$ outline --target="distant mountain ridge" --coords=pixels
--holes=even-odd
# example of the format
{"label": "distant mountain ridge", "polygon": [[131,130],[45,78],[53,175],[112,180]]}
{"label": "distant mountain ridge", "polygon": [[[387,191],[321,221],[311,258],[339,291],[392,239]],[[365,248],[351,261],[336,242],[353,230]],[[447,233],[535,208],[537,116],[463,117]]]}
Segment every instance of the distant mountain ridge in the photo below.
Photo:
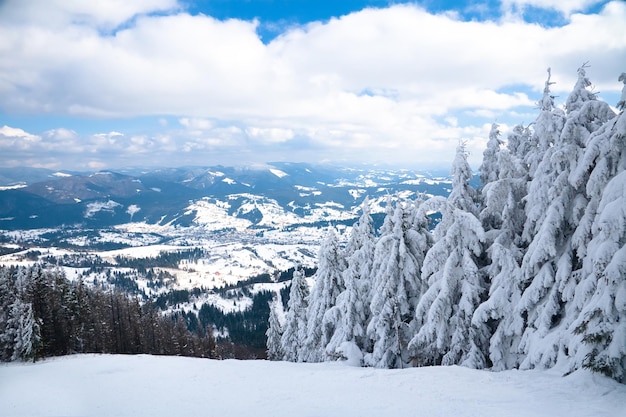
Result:
{"label": "distant mountain ridge", "polygon": [[191,226],[215,221],[211,217],[225,215],[223,229],[233,228],[232,220],[238,220],[236,228],[278,228],[295,224],[354,219],[359,206],[366,195],[376,204],[379,200],[381,212],[385,195],[399,193],[404,196],[415,196],[419,193],[434,195],[447,195],[449,188],[448,179],[426,171],[370,168],[348,168],[314,164],[280,162],[248,167],[229,167],[223,166],[159,169],[140,171],[125,170],[84,173],[30,169],[10,171],[6,169],[0,170],[0,229],[13,230],[59,227],[63,225],[92,228],[108,227],[131,222],[145,222],[149,224]]}

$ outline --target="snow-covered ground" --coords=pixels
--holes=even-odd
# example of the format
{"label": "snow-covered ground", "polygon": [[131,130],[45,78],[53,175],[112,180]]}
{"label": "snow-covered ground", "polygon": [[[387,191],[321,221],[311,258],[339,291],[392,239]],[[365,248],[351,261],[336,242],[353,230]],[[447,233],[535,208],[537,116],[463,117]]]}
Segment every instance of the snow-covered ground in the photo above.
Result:
{"label": "snow-covered ground", "polygon": [[261,361],[222,361],[174,357],[102,355],[78,355],[47,360],[33,364],[13,363],[0,365],[0,415],[5,416],[111,416],[116,415],[139,416],[343,416],[445,416],[552,417],[556,416],[581,417],[626,417],[626,386],[583,370],[563,378],[558,371],[510,371],[494,373],[453,366],[391,370],[351,367],[341,363],[303,364]]}

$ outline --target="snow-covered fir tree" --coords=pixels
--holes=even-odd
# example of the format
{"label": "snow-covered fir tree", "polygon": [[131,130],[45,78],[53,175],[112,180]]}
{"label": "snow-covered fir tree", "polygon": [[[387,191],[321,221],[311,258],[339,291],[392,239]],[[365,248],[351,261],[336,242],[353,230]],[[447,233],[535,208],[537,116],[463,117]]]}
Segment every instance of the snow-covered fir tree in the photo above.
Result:
{"label": "snow-covered fir tree", "polygon": [[493,369],[500,370],[509,369],[518,365],[519,358],[516,353],[519,340],[519,333],[523,323],[522,317],[511,313],[519,301],[521,295],[520,282],[521,278],[519,266],[523,253],[520,247],[524,218],[523,200],[526,191],[527,171],[523,163],[524,153],[518,151],[523,145],[520,140],[529,137],[522,126],[517,126],[509,136],[508,145],[514,146],[515,152],[505,149],[498,150],[496,159],[499,167],[499,178],[484,185],[482,189],[483,205],[480,217],[485,232],[485,245],[489,264],[483,271],[490,286],[488,299],[477,308],[472,319],[473,325],[481,329],[480,332],[490,334],[489,357]]}
{"label": "snow-covered fir tree", "polygon": [[585,69],[589,67],[587,62],[577,69],[578,74],[577,81],[572,92],[568,96],[565,103],[565,108],[568,114],[581,109],[581,108],[587,101],[596,101],[596,94],[595,94],[587,88],[592,86],[591,82],[587,77]]}
{"label": "snow-covered fir tree", "polygon": [[293,273],[289,295],[289,300],[287,306],[287,310],[281,338],[281,348],[284,360],[295,362],[303,362],[305,358],[303,348],[307,332],[307,302],[309,294],[309,287],[303,272],[300,268],[296,268]]}
{"label": "snow-covered fir tree", "polygon": [[11,351],[11,355],[10,360],[22,360],[27,361],[35,358],[41,341],[40,325],[34,315],[31,300],[32,285],[33,283],[29,270],[23,268],[18,271],[13,288],[14,292],[13,302],[8,307],[8,316],[3,338],[6,344],[5,351]]}
{"label": "snow-covered fir tree", "polygon": [[268,359],[273,360],[282,360],[284,355],[282,349],[281,341],[283,330],[279,315],[279,308],[277,300],[273,300],[270,305],[270,313],[268,321],[268,328],[266,332],[267,341],[266,342]]}
{"label": "snow-covered fir tree", "polygon": [[626,211],[626,171],[622,171],[608,183],[599,207],[600,211],[596,224],[596,233],[590,244],[590,252],[586,261],[592,265],[591,275],[587,277],[596,280],[595,290],[590,299],[584,306],[578,318],[574,323],[574,331],[585,345],[578,348],[575,365],[579,365],[607,375],[621,382],[626,382]]}
{"label": "snow-covered fir tree", "polygon": [[320,248],[318,256],[318,268],[314,276],[315,283],[308,299],[307,322],[307,334],[304,346],[303,357],[306,362],[319,362],[325,360],[325,350],[335,331],[336,327],[335,316],[328,316],[327,313],[336,303],[337,296],[344,290],[342,275],[345,269],[345,260],[342,253],[337,236],[333,228],[329,228],[325,239]]}
{"label": "snow-covered fir tree", "polygon": [[486,292],[485,284],[479,270],[479,259],[482,255],[482,243],[484,239],[484,232],[480,222],[476,215],[475,193],[469,184],[472,172],[467,161],[465,146],[459,145],[452,169],[452,191],[443,208],[441,221],[434,230],[435,243],[426,255],[422,271],[423,278],[427,279],[429,288],[419,301],[415,315],[417,333],[408,345],[415,363],[420,365],[437,364],[451,365],[460,364],[480,369],[485,366],[485,348],[489,335],[479,333],[477,328],[472,326],[471,322],[475,309],[483,300],[483,296]]}
{"label": "snow-covered fir tree", "polygon": [[[624,288],[626,280],[626,258],[624,254],[624,243],[626,239],[626,199],[626,175],[626,118],[623,109],[620,115],[606,123],[589,137],[584,154],[575,171],[570,176],[570,182],[575,186],[584,188],[589,201],[584,214],[573,237],[574,245],[584,257],[582,267],[579,272],[580,280],[576,288],[572,303],[575,308],[570,314],[579,313],[570,327],[574,335],[571,351],[574,360],[571,365],[573,369],[584,366],[606,374],[622,382],[626,382],[626,332]],[[620,76],[619,80],[625,83],[624,90],[626,94],[626,78]]]}
{"label": "snow-covered fir tree", "polygon": [[8,334],[14,335],[14,342],[11,360],[20,360],[27,361],[35,358],[41,340],[40,327],[33,314],[32,305],[18,298],[14,302],[11,307],[8,325],[13,331]]}
{"label": "snow-covered fir tree", "polygon": [[623,82],[624,86],[622,89],[621,95],[620,99],[617,104],[616,107],[622,111],[626,108],[626,71],[619,76],[618,81],[619,81]]}
{"label": "snow-covered fir tree", "polygon": [[499,175],[499,169],[498,156],[500,148],[503,143],[500,136],[499,126],[495,123],[493,123],[490,131],[486,149],[483,153],[483,160],[479,170],[481,183],[483,186],[498,179]]}
{"label": "snow-covered fir tree", "polygon": [[384,229],[387,234],[382,234],[376,244],[372,269],[372,297],[370,306],[371,318],[367,328],[367,335],[372,346],[372,352],[367,354],[365,358],[366,363],[371,366],[386,368],[402,367],[408,360],[406,346],[410,336],[410,323],[414,316],[414,308],[421,295],[423,287],[420,272],[425,254],[429,246],[429,235],[425,223],[425,216],[417,217],[415,208],[397,201],[392,217],[384,222],[391,227]]}
{"label": "snow-covered fir tree", "polygon": [[526,127],[522,125],[515,125],[510,133],[508,134],[507,139],[506,149],[508,149],[514,159],[515,163],[519,165],[516,169],[523,171],[528,176],[528,171],[527,156],[533,147],[531,127]]}
{"label": "snow-covered fir tree", "polygon": [[[550,87],[555,82],[551,81],[551,71],[548,67],[548,78],[546,80],[542,98],[538,104],[540,112],[533,126],[533,134],[530,141],[530,148],[526,155],[526,161],[530,178],[535,178],[535,173],[546,154],[552,147],[559,137],[565,121],[565,115],[563,111],[555,107],[554,102],[554,98],[551,94]],[[528,241],[532,240],[532,235],[526,240]],[[541,213],[541,207],[536,210]]]}
{"label": "snow-covered fir tree", "polygon": [[360,357],[369,348],[365,335],[365,331],[369,317],[369,310],[371,279],[371,270],[373,261],[375,242],[373,220],[370,214],[369,200],[366,196],[361,206],[362,213],[358,221],[353,227],[350,239],[346,247],[347,261],[347,266],[343,274],[344,290],[337,298],[336,305],[329,310],[328,317],[336,322],[336,329],[326,349],[327,356],[331,358],[344,358],[347,352],[360,352]]}
{"label": "snow-covered fir tree", "polygon": [[532,237],[522,262],[522,273],[524,289],[517,311],[527,318],[520,345],[525,357],[522,363],[523,368],[553,366],[568,350],[568,333],[566,329],[573,315],[567,312],[577,284],[577,276],[574,272],[579,268],[581,258],[572,243],[572,235],[577,227],[587,204],[587,200],[582,190],[571,185],[568,179],[578,163],[589,135],[614,115],[607,104],[597,101],[595,95],[579,91],[590,84],[582,67],[578,72],[579,78],[574,89],[568,100],[570,107],[558,140],[546,152],[530,184],[527,200],[527,220],[524,231],[525,237]]}
{"label": "snow-covered fir tree", "polygon": [[0,271],[0,361],[9,361],[13,355],[13,351],[15,336],[15,329],[8,326],[10,317],[11,307],[16,300],[16,291],[12,276],[8,268],[2,268]]}

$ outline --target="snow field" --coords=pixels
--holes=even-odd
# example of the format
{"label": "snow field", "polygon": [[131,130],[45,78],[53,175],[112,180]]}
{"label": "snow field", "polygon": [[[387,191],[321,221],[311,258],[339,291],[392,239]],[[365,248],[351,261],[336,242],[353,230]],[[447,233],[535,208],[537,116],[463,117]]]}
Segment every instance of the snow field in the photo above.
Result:
{"label": "snow field", "polygon": [[86,415],[95,416],[129,415],[136,416],[270,416],[274,417],[313,416],[376,416],[450,416],[549,417],[557,416],[580,417],[626,416],[626,386],[599,375],[582,370],[563,378],[558,371],[507,371],[495,373],[455,366],[400,369],[393,370],[351,367],[341,363],[296,364],[287,362],[215,360],[174,357],[115,355],[78,355],[45,360],[37,363],[12,363],[0,365],[0,415],[15,416]]}

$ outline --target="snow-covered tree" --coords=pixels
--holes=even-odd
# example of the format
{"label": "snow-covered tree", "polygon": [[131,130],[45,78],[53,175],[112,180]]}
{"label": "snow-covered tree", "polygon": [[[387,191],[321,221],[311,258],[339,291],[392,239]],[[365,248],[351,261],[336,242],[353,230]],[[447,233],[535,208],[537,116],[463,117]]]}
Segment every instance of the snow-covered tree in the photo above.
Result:
{"label": "snow-covered tree", "polygon": [[307,301],[309,294],[309,288],[302,270],[295,268],[291,282],[290,295],[287,307],[285,322],[281,339],[281,348],[284,360],[295,362],[301,362],[305,360],[303,348],[306,336],[307,326]]}
{"label": "snow-covered tree", "polygon": [[529,127],[525,127],[522,125],[515,125],[507,137],[507,143],[506,147],[519,165],[518,169],[520,169],[528,175],[527,156],[533,147],[532,136],[532,132]]}
{"label": "snow-covered tree", "polygon": [[584,188],[589,201],[573,237],[573,244],[583,258],[582,267],[578,272],[580,277],[572,302],[571,315],[579,312],[570,328],[575,337],[569,349],[574,359],[571,365],[573,369],[583,366],[602,372],[624,382],[626,378],[624,355],[625,338],[623,288],[626,275],[625,269],[624,245],[626,230],[626,224],[624,191],[626,163],[626,116],[622,111],[619,116],[612,119],[589,136],[584,155],[569,179],[573,186]]}
{"label": "snow-covered tree", "polygon": [[41,341],[40,326],[34,314],[31,301],[32,299],[30,295],[32,283],[31,276],[28,269],[24,268],[20,268],[17,273],[15,278],[14,289],[15,292],[12,304],[9,306],[4,338],[10,343],[11,356],[9,360],[21,360],[26,361],[35,358]]}
{"label": "snow-covered tree", "polygon": [[372,352],[365,357],[366,363],[371,366],[387,368],[399,367],[407,361],[406,346],[409,336],[409,324],[413,319],[415,307],[423,289],[420,272],[425,254],[429,246],[429,237],[425,224],[417,222],[418,217],[426,223],[425,216],[417,217],[415,209],[398,202],[391,219],[386,219],[386,224],[390,225],[386,234],[381,235],[376,244],[372,269],[372,297],[370,306],[371,318],[367,328],[367,335],[372,345]]}
{"label": "snow-covered tree", "polygon": [[482,301],[486,288],[479,270],[479,259],[482,255],[482,243],[485,234],[477,216],[474,200],[474,191],[468,183],[472,173],[468,163],[464,146],[460,144],[452,167],[453,189],[442,210],[442,219],[434,231],[435,243],[426,255],[422,271],[422,277],[427,280],[429,288],[419,301],[415,315],[417,333],[408,345],[416,364],[462,364],[470,367],[481,368],[485,366],[484,353],[489,334],[480,334],[471,322],[475,309]]}
{"label": "snow-covered tree", "polygon": [[32,305],[17,298],[11,307],[10,316],[8,323],[8,327],[14,329],[14,345],[11,360],[20,360],[27,361],[35,358],[41,340],[40,327],[33,314]]}
{"label": "snow-covered tree", "polygon": [[275,300],[270,303],[270,313],[268,321],[268,328],[266,332],[267,341],[266,342],[268,359],[273,360],[279,360],[283,359],[283,354],[281,341],[283,330],[279,315],[278,302]]}
{"label": "snow-covered tree", "polygon": [[15,287],[12,275],[7,267],[0,269],[0,361],[9,361],[13,354],[15,335],[15,328],[8,326],[10,317],[11,307],[16,300]]}
{"label": "snow-covered tree", "polygon": [[626,71],[619,76],[618,81],[620,81],[624,83],[624,88],[623,86],[620,99],[618,102],[616,106],[619,109],[623,111],[626,107]]}
{"label": "snow-covered tree", "polygon": [[367,197],[362,204],[362,215],[352,229],[351,237],[346,247],[346,253],[350,253],[347,259],[347,266],[343,274],[344,290],[337,298],[336,305],[328,311],[326,320],[336,322],[336,329],[326,349],[326,354],[332,358],[343,358],[346,351],[345,343],[352,344],[351,352],[362,352],[369,347],[364,336],[369,316],[369,299],[371,283],[371,271],[374,253],[374,228],[369,206],[369,201]]}
{"label": "snow-covered tree", "polygon": [[546,81],[542,98],[539,102],[540,113],[537,118],[533,126],[533,134],[530,139],[530,148],[526,155],[526,164],[528,167],[528,173],[531,178],[535,178],[535,173],[546,154],[552,147],[559,137],[565,121],[565,115],[563,111],[554,107],[554,97],[551,95],[550,86],[555,83],[551,81],[551,71],[548,67],[548,77]]}
{"label": "snow-covered tree", "polygon": [[596,100],[596,94],[587,89],[593,85],[586,75],[586,68],[588,68],[588,63],[584,63],[577,71],[578,76],[577,81],[572,91],[566,99],[565,108],[568,114],[578,110],[582,107],[585,102]]}
{"label": "snow-covered tree", "polygon": [[319,362],[325,360],[325,350],[333,335],[337,324],[332,316],[324,320],[326,314],[336,303],[337,296],[344,290],[342,275],[345,268],[345,263],[336,233],[333,229],[329,228],[327,235],[319,250],[318,259],[318,268],[315,274],[315,283],[308,299],[307,324],[307,335],[304,348],[304,360],[308,362]]}
{"label": "snow-covered tree", "polygon": [[500,148],[503,143],[500,137],[499,124],[493,123],[490,131],[486,149],[483,153],[483,160],[479,169],[480,173],[480,179],[483,186],[498,179],[499,175],[499,171],[498,156]]}
{"label": "snow-covered tree", "polygon": [[[590,251],[586,261],[593,266],[589,277],[596,282],[595,290],[589,301],[584,306],[580,315],[574,323],[574,331],[585,345],[579,347],[575,357],[576,364],[607,375],[621,382],[626,382],[626,173],[624,169],[608,183],[599,206],[599,214],[596,220],[594,237],[589,246]],[[622,131],[626,137],[626,130]]]}
{"label": "snow-covered tree", "polygon": [[[522,203],[526,190],[527,172],[522,162],[523,152],[511,152],[508,147],[498,152],[499,178],[483,186],[483,209],[480,216],[485,232],[485,243],[488,260],[488,265],[483,271],[490,286],[488,299],[477,308],[472,319],[472,324],[485,334],[490,334],[489,352],[492,368],[498,370],[509,369],[518,365],[518,356],[516,352],[523,321],[520,315],[512,314],[521,296],[520,282],[521,278],[519,266],[523,253],[520,247],[524,218],[524,207]],[[520,127],[511,132],[508,143],[517,151],[522,144],[520,140],[523,136],[524,129]]]}
{"label": "snow-covered tree", "polygon": [[614,115],[607,104],[597,101],[594,94],[578,91],[589,83],[582,68],[571,99],[567,117],[558,139],[546,152],[530,184],[527,200],[527,219],[524,230],[524,236],[530,242],[522,262],[522,284],[525,288],[518,306],[518,313],[528,317],[523,333],[520,347],[525,356],[521,367],[553,366],[560,357],[564,357],[569,348],[566,328],[576,314],[569,311],[579,275],[573,272],[580,268],[581,257],[572,241],[572,235],[578,226],[587,204],[587,199],[582,190],[570,184],[569,177],[577,165],[589,135]]}

